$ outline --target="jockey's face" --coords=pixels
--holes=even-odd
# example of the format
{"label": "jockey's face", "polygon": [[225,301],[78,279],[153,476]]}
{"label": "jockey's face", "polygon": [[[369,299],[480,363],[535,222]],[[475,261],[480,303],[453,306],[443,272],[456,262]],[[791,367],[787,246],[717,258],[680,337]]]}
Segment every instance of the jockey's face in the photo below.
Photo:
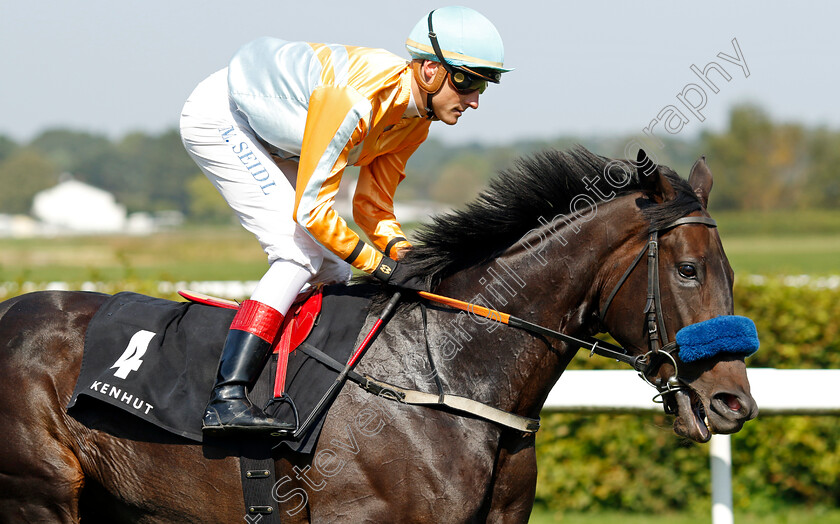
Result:
{"label": "jockey's face", "polygon": [[438,119],[448,125],[452,125],[456,124],[463,113],[469,108],[477,109],[479,105],[479,91],[475,90],[466,94],[460,94],[452,85],[448,78],[438,93],[436,93],[432,99],[433,110]]}

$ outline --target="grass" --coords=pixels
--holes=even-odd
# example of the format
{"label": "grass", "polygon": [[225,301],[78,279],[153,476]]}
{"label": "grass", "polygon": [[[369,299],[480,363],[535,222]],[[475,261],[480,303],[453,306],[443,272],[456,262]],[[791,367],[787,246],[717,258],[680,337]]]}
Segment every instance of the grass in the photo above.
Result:
{"label": "grass", "polygon": [[820,275],[840,273],[840,233],[832,235],[766,236],[723,236],[724,249],[736,274],[760,274],[764,275],[785,274],[803,274]]}
{"label": "grass", "polygon": [[[624,513],[554,513],[535,509],[529,522],[533,524],[554,524],[558,523],[567,524],[708,524],[711,520],[711,509],[708,514],[698,515],[679,513],[656,515],[636,515]],[[789,508],[770,514],[759,514],[735,512],[734,521],[740,524],[840,524],[840,510],[815,510],[799,508]]]}
{"label": "grass", "polygon": [[768,212],[738,211],[717,212],[713,209],[711,213],[718,223],[719,228],[724,238],[735,237],[762,237],[807,236],[835,236],[840,234],[840,212],[828,210],[808,210]]}
{"label": "grass", "polygon": [[712,212],[713,217],[717,220],[724,247],[736,274],[805,274],[820,275],[840,273],[840,212],[821,210],[803,210],[779,212]]}
{"label": "grass", "polygon": [[0,281],[65,281],[69,282],[131,280],[256,280],[267,270],[266,258],[258,243],[249,233],[238,227],[197,227],[140,237],[130,236],[91,236],[24,239],[0,239]]}

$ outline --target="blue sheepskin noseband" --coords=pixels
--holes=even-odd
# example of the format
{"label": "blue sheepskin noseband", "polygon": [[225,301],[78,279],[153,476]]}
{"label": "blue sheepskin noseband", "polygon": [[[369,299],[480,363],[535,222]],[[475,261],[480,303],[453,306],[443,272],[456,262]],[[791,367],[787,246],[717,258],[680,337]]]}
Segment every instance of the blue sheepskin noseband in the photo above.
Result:
{"label": "blue sheepskin noseband", "polygon": [[759,342],[756,327],[752,320],[742,316],[728,315],[714,318],[687,326],[678,331],[676,335],[676,341],[679,347],[679,356],[680,360],[687,363],[713,357],[722,353],[727,353],[746,357],[755,353],[759,347]]}

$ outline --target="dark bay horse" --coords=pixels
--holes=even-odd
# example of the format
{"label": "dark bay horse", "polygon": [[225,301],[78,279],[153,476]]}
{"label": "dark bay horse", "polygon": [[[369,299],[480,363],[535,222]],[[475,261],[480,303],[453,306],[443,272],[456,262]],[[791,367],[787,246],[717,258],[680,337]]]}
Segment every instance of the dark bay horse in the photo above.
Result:
{"label": "dark bay horse", "polygon": [[[464,210],[433,219],[405,261],[430,280],[436,293],[487,305],[570,335],[585,336],[607,331],[630,353],[640,355],[649,352],[649,327],[645,315],[648,273],[642,262],[623,277],[652,232],[660,230],[657,284],[661,294],[661,319],[669,341],[683,327],[733,312],[732,273],[716,229],[695,221],[662,230],[682,217],[704,217],[713,178],[702,158],[693,166],[688,183],[663,165],[641,170],[629,162],[608,160],[580,148],[567,152],[548,152],[526,159],[494,180],[489,188]],[[115,415],[113,431],[92,430],[64,412],[80,370],[86,326],[106,297],[82,292],[41,292],[16,297],[0,304],[0,521],[5,522],[240,522],[244,520],[238,459],[211,447],[182,440]],[[536,484],[535,437],[473,417],[397,403],[368,394],[351,384],[344,387],[330,412],[313,456],[287,456],[277,460],[274,494],[285,522],[528,522]],[[426,330],[415,298],[400,308],[356,370],[401,386],[436,392],[435,374],[445,390],[519,415],[537,418],[548,393],[578,348],[430,303]],[[677,433],[702,443],[714,432],[733,433],[758,412],[749,389],[743,357],[721,356],[678,365],[681,390],[665,396]],[[668,380],[675,368],[666,362],[649,379]],[[438,372],[432,374],[426,354],[426,335]]]}

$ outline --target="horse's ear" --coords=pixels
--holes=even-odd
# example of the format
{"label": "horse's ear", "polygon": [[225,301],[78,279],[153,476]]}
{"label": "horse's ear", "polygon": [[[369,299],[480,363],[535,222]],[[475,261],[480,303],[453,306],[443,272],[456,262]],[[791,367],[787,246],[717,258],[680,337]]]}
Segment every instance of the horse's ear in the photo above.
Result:
{"label": "horse's ear", "polygon": [[656,202],[661,203],[672,199],[676,197],[676,193],[672,185],[663,174],[656,164],[649,158],[644,150],[640,149],[637,154],[636,165],[640,184],[643,191],[650,193]]}
{"label": "horse's ear", "polygon": [[708,197],[713,185],[713,177],[705,161],[705,156],[701,156],[692,167],[689,176],[689,183],[695,193],[699,198],[704,208],[708,207]]}

